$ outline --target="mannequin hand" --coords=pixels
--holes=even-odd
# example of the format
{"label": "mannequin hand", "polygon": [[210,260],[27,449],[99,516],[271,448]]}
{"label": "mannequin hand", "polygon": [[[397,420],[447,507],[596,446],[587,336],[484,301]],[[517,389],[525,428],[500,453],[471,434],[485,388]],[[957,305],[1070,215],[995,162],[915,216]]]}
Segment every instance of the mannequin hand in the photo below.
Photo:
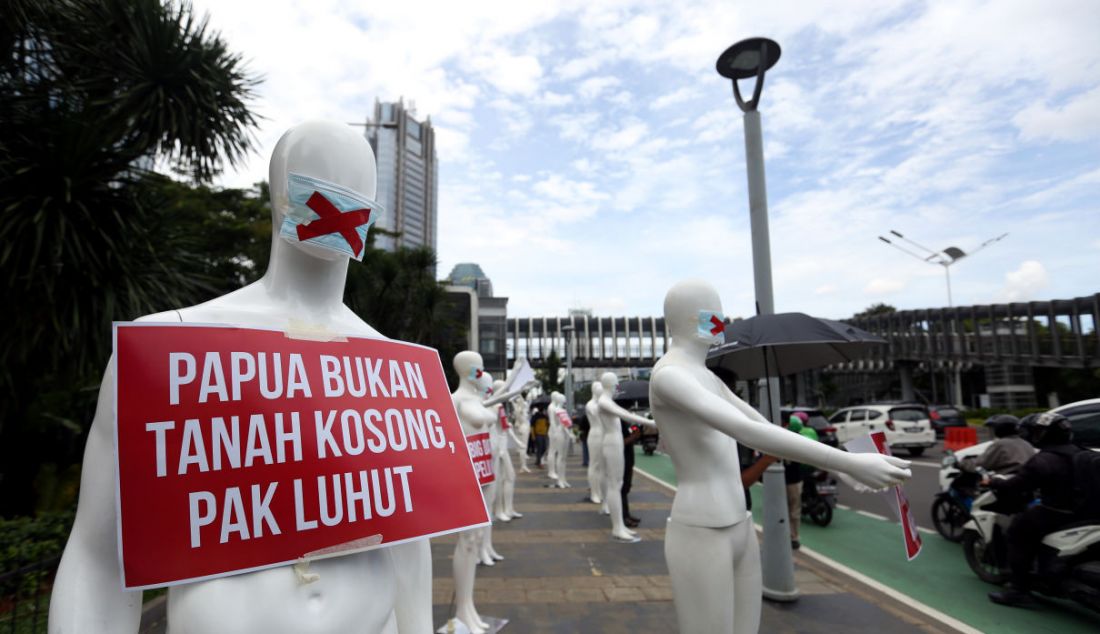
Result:
{"label": "mannequin hand", "polygon": [[873,453],[848,453],[846,464],[842,467],[843,472],[867,489],[876,491],[900,484],[905,480],[911,478],[910,462],[893,456],[889,456]]}

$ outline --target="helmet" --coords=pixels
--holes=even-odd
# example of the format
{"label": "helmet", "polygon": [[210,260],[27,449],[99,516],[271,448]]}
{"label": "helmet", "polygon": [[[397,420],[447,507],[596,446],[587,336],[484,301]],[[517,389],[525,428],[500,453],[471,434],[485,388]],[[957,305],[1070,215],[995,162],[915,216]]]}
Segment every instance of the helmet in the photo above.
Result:
{"label": "helmet", "polygon": [[1023,437],[1036,447],[1041,447],[1069,443],[1072,439],[1072,425],[1068,418],[1060,414],[1052,412],[1047,412],[1040,414],[1030,414],[1020,421],[1020,432]]}
{"label": "helmet", "polygon": [[802,411],[796,411],[792,414],[800,419],[801,423],[805,424],[809,421],[809,416],[806,412]]}
{"label": "helmet", "polygon": [[1017,435],[1019,433],[1020,421],[1017,417],[1006,414],[999,414],[990,417],[985,421],[984,425],[992,428],[994,435],[998,438]]}

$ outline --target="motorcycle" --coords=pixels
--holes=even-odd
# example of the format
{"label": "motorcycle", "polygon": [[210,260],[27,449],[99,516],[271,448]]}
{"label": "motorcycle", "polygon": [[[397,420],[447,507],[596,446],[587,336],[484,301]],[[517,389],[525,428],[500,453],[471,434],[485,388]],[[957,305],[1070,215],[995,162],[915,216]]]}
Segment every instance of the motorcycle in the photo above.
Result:
{"label": "motorcycle", "polygon": [[815,469],[804,476],[801,501],[802,514],[818,525],[824,527],[831,522],[836,501],[837,491],[837,481],[825,470]]}
{"label": "motorcycle", "polygon": [[942,472],[944,481],[943,490],[934,497],[931,512],[933,523],[938,533],[950,542],[959,542],[963,535],[963,527],[970,519],[970,511],[974,500],[978,494],[978,486],[983,476],[979,470],[964,470],[957,456],[952,452],[948,452],[942,462]]}
{"label": "motorcycle", "polygon": [[[1036,564],[1036,591],[1050,597],[1069,599],[1100,613],[1100,521],[1092,520],[1075,523],[1047,535],[1042,540]],[[967,563],[977,576],[988,583],[1000,585],[1008,580],[1007,548],[1006,533],[1012,516],[991,490],[981,492],[973,502],[970,513],[971,518],[963,527],[962,544]]]}

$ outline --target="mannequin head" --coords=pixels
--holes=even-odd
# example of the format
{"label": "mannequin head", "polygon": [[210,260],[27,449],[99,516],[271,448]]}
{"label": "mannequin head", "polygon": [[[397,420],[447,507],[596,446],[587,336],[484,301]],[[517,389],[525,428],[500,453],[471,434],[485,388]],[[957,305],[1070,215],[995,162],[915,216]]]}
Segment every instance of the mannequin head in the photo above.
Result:
{"label": "mannequin head", "polygon": [[454,358],[453,363],[453,367],[456,372],[461,384],[466,384],[470,385],[480,392],[482,388],[479,389],[478,382],[482,376],[485,376],[483,360],[479,353],[472,351],[464,351],[457,354]]}
{"label": "mannequin head", "polygon": [[495,393],[494,384],[494,380],[491,374],[487,372],[482,372],[479,378],[476,379],[476,383],[481,396],[486,398]]}
{"label": "mannequin head", "polygon": [[675,344],[685,345],[689,342],[698,342],[707,347],[721,340],[721,328],[718,333],[711,334],[701,316],[705,313],[717,315],[721,320],[722,306],[716,290],[708,283],[699,279],[690,279],[676,283],[667,293],[664,302],[664,312],[666,326]]}
{"label": "mannequin head", "polygon": [[603,392],[609,394],[614,394],[620,379],[612,372],[605,372],[600,379],[600,383],[602,384]]}
{"label": "mannequin head", "polygon": [[564,404],[566,399],[564,395],[556,391],[551,393],[551,400],[555,405],[559,407]]}
{"label": "mannequin head", "polygon": [[506,383],[504,380],[498,380],[500,379],[492,381],[492,386],[493,394],[502,394]]}
{"label": "mannequin head", "polygon": [[279,230],[289,209],[288,174],[294,173],[326,181],[354,191],[370,199],[376,195],[376,164],[372,149],[364,136],[347,125],[326,121],[307,121],[288,130],[279,140],[273,151],[269,168],[273,229],[272,257],[285,248],[299,249],[317,258],[331,261],[348,259],[346,255],[308,242],[290,242],[279,238]]}
{"label": "mannequin head", "polygon": [[591,386],[591,392],[593,400],[598,400],[603,392],[603,385],[598,381],[594,381]]}

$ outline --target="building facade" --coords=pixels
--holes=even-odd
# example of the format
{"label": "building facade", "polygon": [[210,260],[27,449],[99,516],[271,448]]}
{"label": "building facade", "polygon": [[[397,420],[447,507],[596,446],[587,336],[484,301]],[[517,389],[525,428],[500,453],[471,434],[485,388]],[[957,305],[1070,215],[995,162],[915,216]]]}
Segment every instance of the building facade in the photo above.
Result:
{"label": "building facade", "polygon": [[491,282],[477,263],[458,263],[444,282],[456,305],[468,307],[470,324],[468,339],[468,349],[475,350],[481,354],[486,370],[496,378],[504,379],[510,366],[507,354],[507,297],[494,297]]}
{"label": "building facade", "polygon": [[366,136],[376,156],[378,177],[376,199],[385,211],[374,227],[398,235],[387,235],[373,232],[376,247],[391,251],[401,247],[414,248],[426,245],[436,252],[437,242],[437,208],[438,172],[433,129],[429,118],[422,122],[416,119],[415,110],[402,100],[395,102],[375,101],[372,118],[366,123]]}

